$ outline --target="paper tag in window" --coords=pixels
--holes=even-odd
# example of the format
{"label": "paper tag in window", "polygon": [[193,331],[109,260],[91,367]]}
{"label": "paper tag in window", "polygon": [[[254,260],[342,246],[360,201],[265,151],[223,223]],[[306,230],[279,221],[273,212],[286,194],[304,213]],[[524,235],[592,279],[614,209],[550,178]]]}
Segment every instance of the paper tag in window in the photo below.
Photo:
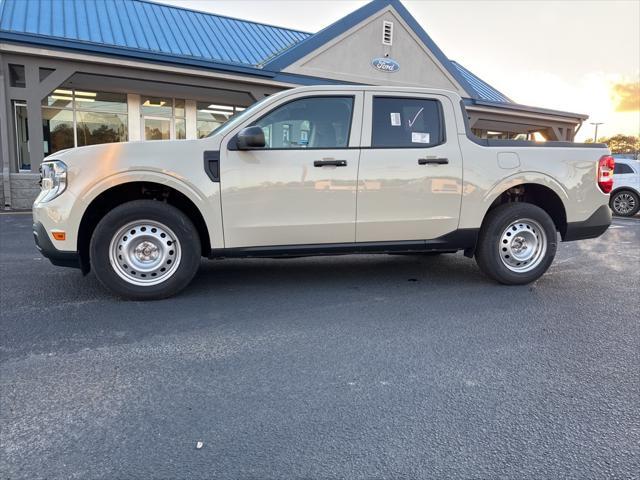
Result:
{"label": "paper tag in window", "polygon": [[430,133],[412,132],[412,143],[422,143],[426,144],[430,143]]}
{"label": "paper tag in window", "polygon": [[396,112],[391,112],[390,115],[391,125],[394,126],[401,126],[401,118],[400,113]]}

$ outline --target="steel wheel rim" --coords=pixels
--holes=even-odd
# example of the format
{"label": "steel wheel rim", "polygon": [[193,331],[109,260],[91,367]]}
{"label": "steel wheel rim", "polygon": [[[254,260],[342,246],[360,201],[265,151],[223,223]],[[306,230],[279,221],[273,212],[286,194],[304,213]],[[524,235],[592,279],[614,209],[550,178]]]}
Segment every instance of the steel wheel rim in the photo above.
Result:
{"label": "steel wheel rim", "polygon": [[635,207],[635,198],[630,194],[626,193],[622,193],[615,196],[613,203],[614,209],[616,213],[623,214],[627,214],[631,212]]}
{"label": "steel wheel rim", "polygon": [[109,250],[110,263],[117,275],[128,283],[139,286],[149,286],[156,285],[165,281],[174,275],[180,263],[181,257],[181,248],[177,236],[170,228],[159,222],[148,220],[138,220],[127,224],[120,228],[111,239]]}
{"label": "steel wheel rim", "polygon": [[547,242],[546,233],[539,223],[531,219],[523,218],[512,222],[502,233],[499,240],[498,250],[502,263],[511,271],[517,273],[524,273],[532,270],[538,266],[544,258],[547,250]]}

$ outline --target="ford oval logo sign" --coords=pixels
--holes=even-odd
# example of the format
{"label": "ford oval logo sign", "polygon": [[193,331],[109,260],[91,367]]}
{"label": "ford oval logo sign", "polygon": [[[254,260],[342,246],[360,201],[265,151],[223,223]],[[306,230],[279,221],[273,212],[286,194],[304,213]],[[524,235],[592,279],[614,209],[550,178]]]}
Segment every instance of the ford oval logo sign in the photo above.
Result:
{"label": "ford oval logo sign", "polygon": [[392,59],[388,58],[376,58],[372,60],[372,65],[376,70],[384,72],[391,73],[397,72],[401,68],[398,62]]}

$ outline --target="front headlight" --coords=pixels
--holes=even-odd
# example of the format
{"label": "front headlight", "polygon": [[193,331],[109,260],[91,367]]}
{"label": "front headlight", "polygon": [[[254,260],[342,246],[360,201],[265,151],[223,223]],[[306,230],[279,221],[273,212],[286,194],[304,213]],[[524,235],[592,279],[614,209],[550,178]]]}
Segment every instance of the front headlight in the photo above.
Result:
{"label": "front headlight", "polygon": [[62,161],[56,160],[43,162],[41,166],[41,193],[39,201],[42,202],[48,202],[63,193],[67,185],[67,167]]}

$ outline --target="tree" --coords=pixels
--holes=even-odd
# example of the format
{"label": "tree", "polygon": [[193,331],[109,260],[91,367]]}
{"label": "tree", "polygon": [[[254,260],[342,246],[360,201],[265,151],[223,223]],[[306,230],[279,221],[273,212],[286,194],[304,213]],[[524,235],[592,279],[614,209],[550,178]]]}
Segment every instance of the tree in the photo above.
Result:
{"label": "tree", "polygon": [[[611,137],[604,137],[598,138],[598,142],[607,144],[613,154],[633,154],[637,155],[640,151],[640,137],[629,135],[618,134]],[[585,143],[593,143],[593,139],[587,139]]]}

